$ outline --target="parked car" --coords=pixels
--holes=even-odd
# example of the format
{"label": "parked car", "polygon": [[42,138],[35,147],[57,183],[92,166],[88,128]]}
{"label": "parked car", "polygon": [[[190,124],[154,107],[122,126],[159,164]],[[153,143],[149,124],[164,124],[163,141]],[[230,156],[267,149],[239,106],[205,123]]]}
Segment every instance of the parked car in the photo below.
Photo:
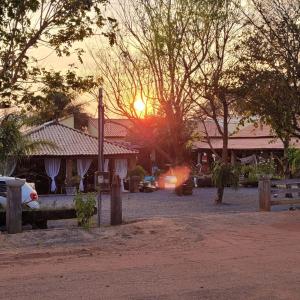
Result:
{"label": "parked car", "polygon": [[154,176],[145,176],[143,180],[139,182],[139,191],[142,192],[153,192],[157,190],[158,188],[158,183],[156,181]]}
{"label": "parked car", "polygon": [[[30,208],[35,209],[39,209],[40,205],[38,201],[38,195],[35,189],[30,184],[30,183],[25,182],[25,183],[22,187],[22,204]],[[6,180],[13,179],[15,178],[13,177],[6,177],[0,176],[0,205],[4,208],[6,207],[7,203],[7,189]]]}

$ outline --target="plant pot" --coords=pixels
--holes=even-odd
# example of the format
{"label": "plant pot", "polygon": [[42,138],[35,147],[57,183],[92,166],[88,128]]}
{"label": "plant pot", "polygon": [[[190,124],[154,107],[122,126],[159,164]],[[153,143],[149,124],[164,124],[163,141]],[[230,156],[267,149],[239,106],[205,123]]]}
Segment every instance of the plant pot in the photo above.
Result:
{"label": "plant pot", "polygon": [[68,186],[70,187],[65,187],[66,194],[69,195],[75,195],[77,192],[77,190],[75,186]]}
{"label": "plant pot", "polygon": [[130,177],[129,185],[129,189],[130,193],[135,193],[139,192],[139,188],[140,178],[139,176],[134,176]]}

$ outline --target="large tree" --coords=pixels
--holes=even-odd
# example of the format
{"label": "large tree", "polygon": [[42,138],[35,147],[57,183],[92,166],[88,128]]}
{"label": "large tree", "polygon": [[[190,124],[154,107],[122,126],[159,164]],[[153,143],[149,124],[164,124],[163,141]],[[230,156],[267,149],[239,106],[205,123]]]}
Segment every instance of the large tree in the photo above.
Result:
{"label": "large tree", "polygon": [[[98,28],[102,28],[106,21],[101,12],[101,8],[109,1],[105,0],[70,0],[66,1],[56,0],[0,0],[0,90],[1,106],[9,105],[13,101],[17,99],[28,82],[34,82],[37,72],[36,60],[32,55],[32,49],[39,47],[42,49],[53,49],[58,56],[69,55],[74,51],[80,60],[83,52],[81,48],[72,49],[74,42],[81,41],[86,38],[92,36]],[[113,42],[114,37],[113,33],[106,32],[104,34],[109,36],[111,42]],[[108,19],[111,23],[115,20]]]}
{"label": "large tree", "polygon": [[[224,187],[231,183],[231,176],[227,175],[232,171],[229,162],[228,151],[229,129],[228,127],[230,120],[234,113],[238,98],[236,93],[237,81],[237,74],[233,71],[238,61],[235,52],[235,46],[238,42],[241,36],[243,24],[239,9],[238,1],[232,0],[225,0],[223,1],[215,1],[215,13],[212,17],[212,27],[214,32],[213,41],[208,49],[208,54],[204,62],[200,65],[196,76],[190,82],[193,87],[193,97],[198,106],[197,116],[203,126],[206,139],[216,156],[218,163],[215,170],[218,170],[218,176],[224,176],[216,180],[218,189],[216,198],[215,200],[216,204],[221,204],[223,199]],[[206,127],[208,119],[213,121],[223,141],[223,147],[221,153],[217,152],[210,140],[209,132]]]}
{"label": "large tree", "polygon": [[290,145],[290,140],[292,136],[300,136],[300,127],[299,123],[300,109],[300,20],[300,0],[267,0],[263,1],[255,0],[250,0],[252,15],[248,12],[243,12],[249,23],[248,30],[245,34],[243,42],[238,50],[242,53],[238,71],[240,75],[241,85],[241,109],[250,115],[254,115],[259,117],[261,121],[270,125],[278,137],[283,141],[285,148],[285,153],[284,157],[285,165],[285,174],[287,177],[289,173],[288,166],[288,149]]}
{"label": "large tree", "polygon": [[143,1],[142,0],[130,1],[130,5],[125,1],[120,1],[120,11],[118,17],[120,24],[120,33],[117,39],[116,48],[116,55],[105,59],[101,55],[97,62],[100,71],[104,78],[104,85],[110,99],[110,106],[115,112],[133,120],[146,116],[137,114],[134,104],[135,97],[140,97],[145,103],[147,110],[147,114],[154,114],[165,120],[164,127],[160,132],[164,134],[164,141],[168,144],[166,148],[172,164],[183,164],[185,149],[193,131],[189,122],[195,106],[191,96],[191,87],[189,82],[196,73],[207,56],[208,50],[212,42],[211,17],[215,12],[214,1],[176,0]]}

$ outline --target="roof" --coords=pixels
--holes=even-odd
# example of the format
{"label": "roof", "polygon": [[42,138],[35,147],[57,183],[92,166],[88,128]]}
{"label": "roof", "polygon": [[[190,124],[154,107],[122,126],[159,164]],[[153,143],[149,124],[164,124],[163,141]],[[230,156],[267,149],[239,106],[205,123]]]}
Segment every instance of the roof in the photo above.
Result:
{"label": "roof", "polygon": [[[283,150],[284,148],[283,142],[278,138],[275,135],[272,131],[272,129],[269,125],[263,124],[251,124],[244,127],[235,133],[230,136],[228,142],[228,149],[231,150]],[[210,137],[210,141],[212,148],[216,150],[220,150],[223,148],[223,144],[222,137],[216,131],[216,126],[210,124],[207,126]],[[194,142],[193,145],[194,149],[200,149],[207,150],[212,149],[208,143],[206,138],[203,138],[202,140]],[[300,142],[298,138],[295,137],[291,139],[290,146],[300,149]]]}
{"label": "roof", "polygon": [[[221,135],[219,131],[215,122],[215,121],[214,121],[210,119],[204,121],[204,125],[203,122],[198,122],[198,126],[197,127],[198,131],[202,137],[206,137],[207,135],[211,137],[220,137]],[[221,128],[223,127],[220,124]]]}
{"label": "roof", "polygon": [[[128,128],[132,126],[132,122],[128,119],[106,119],[104,125],[104,135],[106,138],[113,137],[126,137],[128,133]],[[94,128],[98,129],[98,119],[96,118],[90,118],[89,121],[91,126],[95,127]]]}
{"label": "roof", "polygon": [[241,129],[232,135],[232,137],[246,137],[250,138],[263,137],[273,137],[276,135],[272,132],[272,128],[269,125],[263,124],[254,125],[256,124],[251,124]]}
{"label": "roof", "polygon": [[[284,150],[284,145],[280,139],[272,138],[259,137],[253,138],[246,137],[244,138],[229,138],[228,145],[228,150]],[[223,142],[221,138],[211,138],[210,141],[213,149],[217,150],[221,150],[223,147]],[[195,149],[210,149],[210,145],[204,141],[198,141],[193,144]],[[292,138],[291,142],[291,146],[300,149],[300,141],[296,138]]]}
{"label": "roof", "polygon": [[[38,156],[98,156],[98,139],[83,132],[66,126],[53,121],[52,121],[27,131],[26,134],[32,141],[48,141],[53,143],[57,147],[52,147],[49,145],[40,145],[42,146],[31,155]],[[113,155],[131,155],[136,154],[139,152],[123,145],[121,145],[116,142],[112,142],[104,141],[104,155],[110,156]]]}

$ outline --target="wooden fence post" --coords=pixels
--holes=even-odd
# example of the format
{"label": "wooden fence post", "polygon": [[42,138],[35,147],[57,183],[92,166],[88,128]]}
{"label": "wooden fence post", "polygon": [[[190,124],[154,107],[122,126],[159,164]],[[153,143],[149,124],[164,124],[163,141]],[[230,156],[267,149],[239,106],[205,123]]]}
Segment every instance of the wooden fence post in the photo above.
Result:
{"label": "wooden fence post", "polygon": [[11,180],[6,180],[7,190],[7,196],[6,219],[6,227],[9,234],[19,233],[22,232],[22,194],[21,189],[24,184],[25,184],[25,180],[21,179],[9,179]]}
{"label": "wooden fence post", "polygon": [[271,203],[271,188],[270,179],[265,177],[262,177],[259,181],[259,201],[260,211],[270,211]]}
{"label": "wooden fence post", "polygon": [[121,190],[121,186],[120,179],[118,175],[114,175],[113,177],[111,191],[111,225],[118,225],[122,224],[122,203]]}

